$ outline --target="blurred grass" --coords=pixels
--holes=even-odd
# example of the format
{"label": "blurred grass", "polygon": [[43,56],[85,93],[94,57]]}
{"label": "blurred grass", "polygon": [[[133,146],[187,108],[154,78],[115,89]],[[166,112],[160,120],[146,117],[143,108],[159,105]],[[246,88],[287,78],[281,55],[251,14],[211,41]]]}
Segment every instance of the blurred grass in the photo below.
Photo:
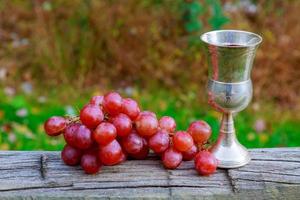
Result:
{"label": "blurred grass", "polygon": [[[42,102],[39,96],[21,94],[11,97],[1,94],[0,115],[0,149],[23,150],[60,150],[64,144],[62,137],[52,138],[48,137],[44,132],[43,127],[43,122],[49,117],[53,115],[76,115],[81,106],[88,102],[90,95],[79,96],[75,99],[71,97],[67,100],[58,101],[58,99],[64,99],[51,90]],[[238,114],[235,118],[235,125],[238,137],[241,143],[250,148],[267,147],[296,146],[300,146],[300,139],[299,118],[295,120],[294,115],[289,112],[280,112],[274,111],[274,106],[265,107],[261,107],[254,102],[244,111]],[[150,110],[156,112],[159,117],[166,115],[174,117],[177,123],[177,130],[185,130],[192,121],[199,119],[207,121],[213,129],[213,134],[212,141],[215,140],[218,133],[220,114],[214,111],[205,104],[199,100],[196,91],[189,91],[186,93],[175,93],[162,88],[159,90],[155,89],[147,91],[135,88],[128,88],[118,91],[125,96],[129,96],[139,101],[143,110]],[[103,94],[96,90],[95,92],[91,91],[88,93],[99,94]]]}
{"label": "blurred grass", "polygon": [[[238,1],[146,0],[111,0],[107,1],[89,0],[59,0],[55,1],[41,0],[26,1],[18,0],[1,0],[0,5],[0,142],[0,149],[25,150],[41,149],[48,150],[59,150],[63,145],[62,139],[50,138],[45,135],[42,126],[44,120],[53,115],[75,114],[82,105],[94,94],[103,94],[111,88],[119,90],[125,96],[131,96],[140,102],[142,107],[156,112],[158,116],[169,115],[175,118],[179,129],[186,129],[190,122],[197,119],[204,119],[211,125],[214,131],[213,139],[216,139],[219,123],[220,113],[215,112],[207,105],[205,86],[207,79],[207,67],[198,38],[201,33],[215,28],[242,29],[256,32],[262,35],[264,40],[258,51],[253,70],[254,99],[247,109],[236,116],[235,121],[239,140],[248,147],[300,146],[300,83],[298,66],[300,58],[300,34],[299,17],[300,1],[260,0],[246,7]],[[221,2],[225,3],[222,8]]]}

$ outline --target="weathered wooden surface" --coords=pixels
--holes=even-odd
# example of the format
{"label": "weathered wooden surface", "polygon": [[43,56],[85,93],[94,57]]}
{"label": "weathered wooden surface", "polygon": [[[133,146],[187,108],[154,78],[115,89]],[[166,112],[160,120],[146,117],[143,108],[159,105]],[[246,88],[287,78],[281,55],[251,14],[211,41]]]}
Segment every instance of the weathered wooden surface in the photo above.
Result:
{"label": "weathered wooden surface", "polygon": [[252,160],[248,165],[242,168],[227,170],[219,169],[214,175],[207,177],[198,176],[193,167],[193,162],[185,162],[176,170],[165,170],[158,159],[152,155],[148,160],[136,161],[127,161],[121,165],[110,167],[103,167],[101,173],[94,175],[85,175],[79,167],[73,167],[65,166],[60,159],[60,152],[22,152],[6,151],[0,152],[0,199],[59,199],[63,198],[86,199],[115,199],[134,198],[138,199],[142,198],[147,199],[188,199],[300,199],[300,148],[279,148],[277,149],[257,149],[251,150]]}

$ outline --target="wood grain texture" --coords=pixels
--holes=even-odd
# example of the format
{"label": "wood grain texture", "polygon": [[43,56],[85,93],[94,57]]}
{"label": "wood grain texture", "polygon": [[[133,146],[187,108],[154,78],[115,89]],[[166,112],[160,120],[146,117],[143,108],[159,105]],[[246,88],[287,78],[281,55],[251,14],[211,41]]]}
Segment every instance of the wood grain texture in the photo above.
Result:
{"label": "wood grain texture", "polygon": [[192,161],[182,163],[178,169],[174,170],[165,170],[160,162],[155,156],[151,155],[148,160],[134,161],[127,161],[121,165],[110,167],[104,166],[99,174],[95,175],[87,175],[78,167],[70,167],[63,164],[60,158],[60,152],[45,152],[39,151],[35,152],[5,151],[0,152],[0,199],[258,199],[300,199],[300,148],[277,148],[275,149],[255,149],[251,150],[252,160],[247,166],[241,168],[228,170],[220,169],[214,175],[207,177],[198,176],[194,168]]}

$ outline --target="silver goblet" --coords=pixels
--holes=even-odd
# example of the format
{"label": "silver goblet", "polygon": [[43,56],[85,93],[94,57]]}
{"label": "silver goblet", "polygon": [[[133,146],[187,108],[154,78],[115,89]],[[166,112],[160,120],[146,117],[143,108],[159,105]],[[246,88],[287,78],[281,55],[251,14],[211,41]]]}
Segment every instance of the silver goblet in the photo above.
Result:
{"label": "silver goblet", "polygon": [[219,161],[218,167],[223,168],[233,168],[245,165],[251,160],[247,149],[239,143],[236,137],[233,119],[233,114],[246,108],[250,102],[252,97],[252,83],[250,77],[251,71],[256,50],[262,39],[259,35],[250,32],[234,30],[220,30],[204,33],[201,37],[201,39],[204,43],[205,50],[207,51],[209,68],[208,95],[209,104],[215,109],[223,113],[219,135],[216,143],[212,146],[211,151]]}

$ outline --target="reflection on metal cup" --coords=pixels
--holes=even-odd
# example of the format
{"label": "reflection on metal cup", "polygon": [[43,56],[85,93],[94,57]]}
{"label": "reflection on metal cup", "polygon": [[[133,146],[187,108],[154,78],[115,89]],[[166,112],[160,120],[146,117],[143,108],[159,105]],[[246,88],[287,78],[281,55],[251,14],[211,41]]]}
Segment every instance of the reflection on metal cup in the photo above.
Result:
{"label": "reflection on metal cup", "polygon": [[218,111],[223,113],[219,137],[216,143],[212,148],[211,151],[219,161],[219,167],[224,168],[233,168],[242,166],[246,164],[251,160],[248,151],[238,141],[236,137],[235,132],[232,114],[240,111],[246,108],[250,102],[252,97],[252,83],[250,77],[256,50],[262,39],[259,35],[250,32],[234,30],[220,30],[204,33],[201,37],[207,54],[209,70],[208,92],[209,104]]}

